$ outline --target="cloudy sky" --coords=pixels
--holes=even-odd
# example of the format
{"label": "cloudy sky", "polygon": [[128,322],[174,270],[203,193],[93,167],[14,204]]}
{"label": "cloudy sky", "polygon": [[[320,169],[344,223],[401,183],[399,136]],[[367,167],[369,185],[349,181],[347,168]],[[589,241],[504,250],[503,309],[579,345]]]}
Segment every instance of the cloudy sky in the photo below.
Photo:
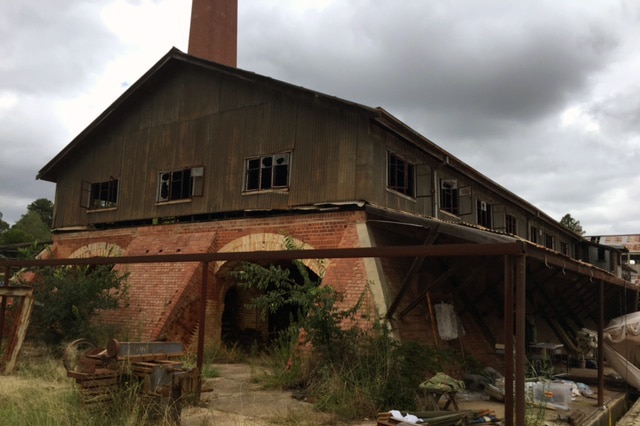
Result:
{"label": "cloudy sky", "polygon": [[[239,0],[238,67],[372,107],[380,106],[476,169],[558,220],[568,212],[592,235],[640,233],[640,2],[621,0],[506,1],[500,0]],[[173,46],[187,52],[190,0],[3,0],[0,5],[0,211],[5,221],[13,224],[36,198],[54,198],[54,184],[34,180],[40,169]]]}

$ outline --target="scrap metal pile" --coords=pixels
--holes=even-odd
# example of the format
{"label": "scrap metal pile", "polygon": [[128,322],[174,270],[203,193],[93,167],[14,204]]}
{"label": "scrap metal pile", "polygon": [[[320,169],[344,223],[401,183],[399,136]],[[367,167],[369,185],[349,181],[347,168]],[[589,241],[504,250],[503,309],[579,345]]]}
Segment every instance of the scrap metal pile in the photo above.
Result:
{"label": "scrap metal pile", "polygon": [[144,397],[149,397],[160,405],[170,407],[179,415],[183,400],[198,400],[200,389],[200,372],[195,368],[184,368],[180,358],[184,355],[182,343],[173,342],[119,342],[114,339],[108,342],[106,349],[98,349],[90,342],[84,339],[78,339],[67,346],[63,360],[68,376],[76,381],[82,401],[86,403],[93,403],[113,400],[114,395],[127,386],[131,389],[136,389]]}

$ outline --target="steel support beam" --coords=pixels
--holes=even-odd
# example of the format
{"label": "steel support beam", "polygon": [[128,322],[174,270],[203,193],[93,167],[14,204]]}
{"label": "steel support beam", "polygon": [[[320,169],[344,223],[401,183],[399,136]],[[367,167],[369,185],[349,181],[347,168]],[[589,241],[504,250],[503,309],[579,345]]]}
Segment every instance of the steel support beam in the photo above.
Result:
{"label": "steel support beam", "polygon": [[206,317],[207,295],[209,262],[204,261],[201,265],[202,270],[201,283],[200,317],[198,329],[198,336],[197,359],[196,365],[200,376],[197,386],[197,394],[199,400],[202,390],[202,377],[204,352],[205,330]]}
{"label": "steel support beam", "polygon": [[598,325],[597,336],[598,340],[597,355],[598,381],[598,407],[604,407],[604,353],[603,349],[604,343],[604,335],[603,331],[604,325],[604,286],[604,282],[599,282],[599,294]]}
{"label": "steel support beam", "polygon": [[525,425],[525,379],[526,357],[525,328],[526,308],[526,256],[522,255],[520,256],[515,256],[515,273],[514,277],[515,289],[515,328],[516,326],[515,349],[515,396],[516,412],[515,425]]}
{"label": "steel support beam", "polygon": [[504,327],[503,331],[504,335],[504,354],[505,376],[505,396],[504,400],[505,406],[505,426],[514,426],[514,400],[513,395],[514,360],[513,356],[514,350],[514,341],[513,337],[514,319],[514,256],[504,256]]}
{"label": "steel support beam", "polygon": [[308,250],[285,250],[263,251],[178,254],[140,256],[100,257],[56,259],[16,259],[12,260],[0,259],[0,266],[44,266],[118,264],[181,262],[247,261],[282,260],[337,258],[367,258],[371,257],[390,258],[413,257],[454,257],[477,256],[490,256],[525,253],[526,247],[526,242],[513,242],[509,243],[500,243],[478,244],[474,243],[433,245],[427,246],[418,245],[353,248],[316,249]]}

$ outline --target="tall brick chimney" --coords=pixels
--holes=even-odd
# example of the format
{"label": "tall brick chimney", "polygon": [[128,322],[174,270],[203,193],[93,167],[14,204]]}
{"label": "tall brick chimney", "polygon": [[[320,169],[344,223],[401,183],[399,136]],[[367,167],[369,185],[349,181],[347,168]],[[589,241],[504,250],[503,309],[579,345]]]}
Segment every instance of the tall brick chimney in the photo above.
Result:
{"label": "tall brick chimney", "polygon": [[233,67],[237,67],[237,0],[192,0],[192,8],[189,39],[188,54]]}

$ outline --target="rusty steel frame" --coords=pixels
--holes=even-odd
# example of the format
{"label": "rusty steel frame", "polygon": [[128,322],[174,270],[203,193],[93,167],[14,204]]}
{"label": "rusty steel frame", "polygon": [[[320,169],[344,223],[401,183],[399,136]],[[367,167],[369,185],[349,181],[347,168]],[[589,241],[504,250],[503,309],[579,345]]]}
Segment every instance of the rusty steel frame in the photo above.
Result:
{"label": "rusty steel frame", "polygon": [[[349,248],[237,252],[226,252],[115,257],[97,257],[66,259],[26,259],[14,260],[0,259],[0,265],[8,269],[13,266],[21,267],[102,264],[200,262],[202,267],[200,312],[198,342],[197,367],[201,370],[203,362],[203,354],[209,263],[219,261],[265,261],[332,258],[373,258],[432,257],[473,257],[504,256],[505,311],[504,330],[506,372],[505,379],[505,425],[512,426],[514,419],[514,402],[516,408],[515,419],[517,425],[524,424],[525,408],[524,382],[525,378],[525,345],[524,341],[525,323],[526,263],[528,257],[542,261],[549,267],[554,267],[598,281],[600,285],[600,305],[603,301],[604,283],[633,288],[631,283],[585,263],[559,255],[524,241],[515,240],[511,242],[491,243],[476,243]],[[598,395],[603,394],[602,356],[598,355],[599,378]],[[513,373],[515,369],[515,402],[513,398]],[[598,326],[600,336],[604,325],[601,320]],[[512,333],[514,322],[516,329],[515,343]],[[602,344],[600,339],[597,347],[600,354]],[[515,366],[512,358],[509,354],[515,354]],[[202,392],[199,382],[198,395]]]}

